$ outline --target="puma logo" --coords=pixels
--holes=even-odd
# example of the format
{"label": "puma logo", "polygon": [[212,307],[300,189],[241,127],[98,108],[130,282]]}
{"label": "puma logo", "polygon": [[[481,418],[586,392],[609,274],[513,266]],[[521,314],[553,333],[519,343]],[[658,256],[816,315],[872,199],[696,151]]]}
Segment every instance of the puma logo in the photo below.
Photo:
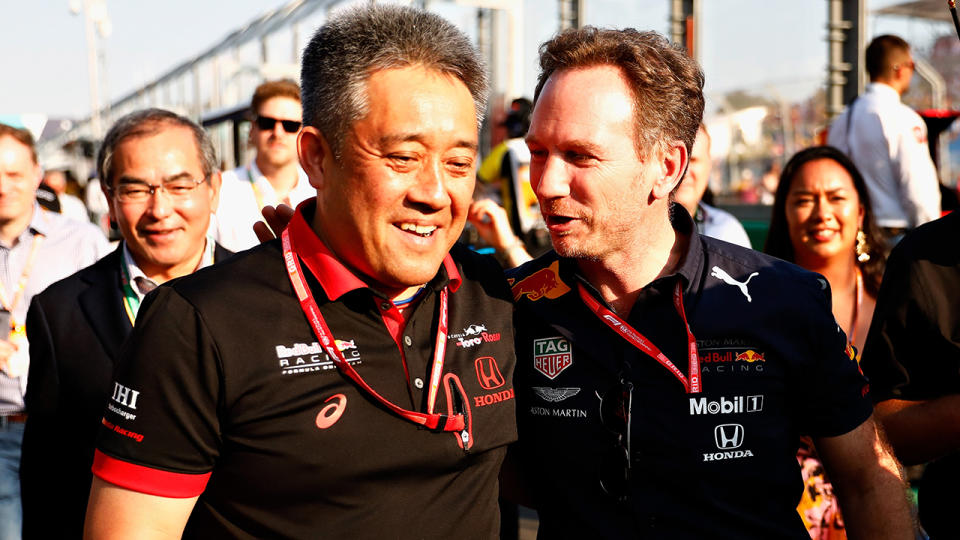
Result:
{"label": "puma logo", "polygon": [[758,275],[758,272],[754,272],[748,276],[748,277],[744,282],[740,282],[734,279],[722,269],[714,265],[712,268],[711,276],[715,277],[723,281],[724,283],[738,287],[746,298],[748,302],[752,302],[752,299],[748,291],[747,285],[752,278]]}

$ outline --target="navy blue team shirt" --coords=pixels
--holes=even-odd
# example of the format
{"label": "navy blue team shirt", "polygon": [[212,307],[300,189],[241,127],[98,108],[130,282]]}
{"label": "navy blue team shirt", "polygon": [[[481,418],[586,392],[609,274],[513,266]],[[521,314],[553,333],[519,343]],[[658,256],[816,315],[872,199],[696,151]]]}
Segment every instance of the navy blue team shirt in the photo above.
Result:
{"label": "navy blue team shirt", "polygon": [[[845,337],[832,316],[829,287],[825,278],[778,259],[698,234],[686,212],[673,211],[673,229],[689,238],[687,254],[676,272],[656,280],[642,290],[626,321],[660,348],[686,374],[687,332],[672,299],[677,280],[681,282],[685,311],[699,349],[703,390],[690,395],[672,373],[611,330],[582,301],[576,289],[580,282],[599,300],[601,296],[580,276],[575,262],[551,252],[508,273],[516,303],[518,455],[540,514],[540,538],[809,538],[796,509],[803,487],[796,455],[800,436],[837,436],[853,430],[872,414],[867,384],[847,346]],[[631,478],[621,491],[601,488],[601,479],[613,487],[627,465],[616,436],[626,434],[623,406],[631,396]]]}

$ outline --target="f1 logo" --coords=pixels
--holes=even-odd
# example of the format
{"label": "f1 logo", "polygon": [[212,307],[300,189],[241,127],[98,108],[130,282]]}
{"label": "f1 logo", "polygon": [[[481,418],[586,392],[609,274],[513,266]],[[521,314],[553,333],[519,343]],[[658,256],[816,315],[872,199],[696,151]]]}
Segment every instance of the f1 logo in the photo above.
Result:
{"label": "f1 logo", "polygon": [[742,445],[744,437],[744,429],[742,425],[738,424],[722,424],[715,427],[714,433],[715,443],[718,449],[728,450],[738,448]]}
{"label": "f1 logo", "polygon": [[478,380],[483,389],[490,390],[503,386],[505,381],[499,369],[495,359],[492,357],[480,357],[475,360],[475,367]]}

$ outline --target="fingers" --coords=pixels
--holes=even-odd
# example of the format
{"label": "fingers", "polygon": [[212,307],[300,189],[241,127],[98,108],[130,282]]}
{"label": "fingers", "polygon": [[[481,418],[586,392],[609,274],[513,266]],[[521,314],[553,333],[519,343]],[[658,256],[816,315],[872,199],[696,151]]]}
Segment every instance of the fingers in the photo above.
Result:
{"label": "fingers", "polygon": [[261,244],[269,241],[275,238],[274,234],[267,225],[267,224],[262,221],[258,221],[253,225],[253,229],[256,236],[258,240]]}
{"label": "fingers", "polygon": [[280,235],[292,219],[296,209],[284,204],[281,204],[275,207],[267,205],[263,208],[261,212],[265,222],[259,222],[254,225],[254,231],[261,243],[268,241]]}
{"label": "fingers", "polygon": [[491,199],[481,199],[473,203],[468,213],[468,218],[475,227],[478,233],[485,242],[498,250],[503,250],[517,241],[505,209]]}

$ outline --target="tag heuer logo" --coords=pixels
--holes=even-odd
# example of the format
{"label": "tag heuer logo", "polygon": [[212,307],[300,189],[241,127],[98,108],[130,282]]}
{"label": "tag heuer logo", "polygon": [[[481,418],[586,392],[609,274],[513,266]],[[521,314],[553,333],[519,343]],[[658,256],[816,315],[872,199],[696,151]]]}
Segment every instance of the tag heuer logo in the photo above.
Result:
{"label": "tag heuer logo", "polygon": [[533,341],[534,353],[534,368],[541,373],[550,379],[554,379],[564,370],[572,364],[572,354],[570,343],[565,339],[561,337],[553,337],[549,338],[539,339]]}

